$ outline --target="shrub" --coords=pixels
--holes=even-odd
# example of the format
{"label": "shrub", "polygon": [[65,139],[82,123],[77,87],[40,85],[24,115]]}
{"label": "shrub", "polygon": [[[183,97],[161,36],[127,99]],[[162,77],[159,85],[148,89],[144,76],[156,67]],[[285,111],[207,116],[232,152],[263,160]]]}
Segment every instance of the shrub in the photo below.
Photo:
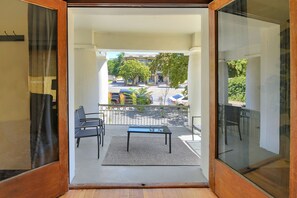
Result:
{"label": "shrub", "polygon": [[228,81],[228,99],[232,101],[234,101],[245,102],[246,98],[246,77],[244,76],[238,76],[240,77],[229,78]]}

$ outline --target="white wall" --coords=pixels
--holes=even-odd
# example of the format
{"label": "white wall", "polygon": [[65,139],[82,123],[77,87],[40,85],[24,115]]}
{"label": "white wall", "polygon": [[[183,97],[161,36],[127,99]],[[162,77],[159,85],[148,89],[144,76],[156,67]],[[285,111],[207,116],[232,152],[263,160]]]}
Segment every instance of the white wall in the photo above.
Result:
{"label": "white wall", "polygon": [[1,87],[0,104],[0,132],[1,136],[0,141],[0,170],[14,170],[31,169],[30,138],[30,95],[28,79],[29,75],[29,54],[28,31],[28,4],[17,0],[0,0],[0,34],[3,35],[5,30],[10,36],[14,30],[16,34],[25,35],[25,41],[19,42],[0,42],[0,52],[1,62],[0,66],[1,74],[0,83]]}
{"label": "white wall", "polygon": [[201,30],[201,113],[202,117],[201,120],[202,125],[201,140],[201,164],[202,172],[207,179],[209,178],[209,138],[210,134],[209,127],[209,117],[210,119],[209,108],[210,105],[209,100],[209,81],[210,83],[209,76],[209,28],[208,11],[209,10],[205,9],[203,15],[202,13],[201,22],[202,25]]}
{"label": "white wall", "polygon": [[75,107],[75,75],[74,54],[74,18],[73,14],[71,10],[69,10],[68,13],[68,110],[69,114],[68,116],[69,138],[69,178],[70,182],[72,181],[75,175],[75,138],[74,134],[75,128],[75,121],[74,117]]}

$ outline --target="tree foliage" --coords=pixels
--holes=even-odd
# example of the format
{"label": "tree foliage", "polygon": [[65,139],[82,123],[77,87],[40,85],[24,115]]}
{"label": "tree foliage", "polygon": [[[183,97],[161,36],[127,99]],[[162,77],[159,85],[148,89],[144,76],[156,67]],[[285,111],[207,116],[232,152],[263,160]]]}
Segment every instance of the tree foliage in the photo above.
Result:
{"label": "tree foliage", "polygon": [[246,75],[247,63],[248,63],[247,59],[240,59],[236,60],[231,60],[227,62],[228,68],[228,73],[229,77],[228,82],[228,99],[232,101],[234,101],[245,102],[246,98]]}
{"label": "tree foliage", "polygon": [[228,96],[229,100],[234,101],[245,102],[246,96],[246,77],[244,76],[238,76],[240,77],[229,78],[228,83]]}
{"label": "tree foliage", "polygon": [[184,55],[185,54],[177,53],[159,53],[151,63],[150,65],[150,69],[153,74],[157,71],[162,71],[162,72],[164,76],[168,76],[170,80],[170,87],[174,88],[178,88],[179,84],[183,83],[187,80],[188,70],[188,63],[189,57]]}
{"label": "tree foliage", "polygon": [[115,65],[115,59],[111,59],[110,61],[109,59],[107,63],[108,67],[108,74],[110,75],[114,75],[113,72]]}
{"label": "tree foliage", "polygon": [[119,72],[120,68],[123,64],[124,60],[124,55],[126,54],[122,53],[120,54],[119,54],[117,58],[109,60],[107,63],[108,65],[108,74],[111,75],[119,76]]}
{"label": "tree foliage", "polygon": [[232,77],[234,77],[245,76],[246,74],[247,63],[248,63],[247,59],[239,59],[237,60],[231,60],[227,62],[228,67],[228,71],[230,79]]}
{"label": "tree foliage", "polygon": [[133,83],[134,84],[137,77],[143,81],[144,82],[148,80],[151,74],[149,68],[140,62],[136,60],[127,60],[126,62],[125,60],[122,66],[121,65],[119,71],[119,75],[123,77],[127,83],[128,80],[131,80]]}

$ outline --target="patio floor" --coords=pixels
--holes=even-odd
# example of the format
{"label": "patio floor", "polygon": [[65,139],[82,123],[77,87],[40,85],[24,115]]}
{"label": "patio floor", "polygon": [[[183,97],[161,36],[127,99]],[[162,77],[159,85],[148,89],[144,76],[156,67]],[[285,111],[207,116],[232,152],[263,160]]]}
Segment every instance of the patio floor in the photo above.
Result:
{"label": "patio floor", "polygon": [[[96,138],[85,138],[81,139],[79,148],[76,148],[75,158],[76,164],[75,163],[76,168],[75,177],[71,183],[74,184],[80,184],[95,183],[99,184],[126,183],[144,183],[148,184],[157,183],[179,183],[202,182],[207,182],[206,178],[203,175],[200,166],[101,166],[109,146],[112,136],[126,136],[127,132],[128,126],[110,125],[106,125],[106,134],[104,140],[104,147],[100,147],[100,160],[96,158],[97,149],[96,148]],[[172,138],[177,137],[183,140],[192,140],[191,131],[184,127],[169,127],[172,132]],[[158,135],[150,134],[150,137],[161,137]],[[194,140],[200,140],[197,135]],[[140,134],[135,134],[135,136],[143,136]],[[201,148],[197,148],[198,153]]]}

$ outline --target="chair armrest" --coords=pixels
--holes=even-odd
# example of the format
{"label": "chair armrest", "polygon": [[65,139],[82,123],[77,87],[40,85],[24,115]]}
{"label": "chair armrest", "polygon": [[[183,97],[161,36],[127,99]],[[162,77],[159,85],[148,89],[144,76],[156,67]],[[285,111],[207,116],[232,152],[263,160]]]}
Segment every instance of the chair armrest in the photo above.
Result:
{"label": "chair armrest", "polygon": [[92,128],[98,128],[98,125],[90,125],[86,126],[82,125],[78,127],[75,127],[75,129],[79,129]]}
{"label": "chair armrest", "polygon": [[201,118],[201,116],[192,116],[192,126],[194,122],[195,117],[196,118]]}
{"label": "chair armrest", "polygon": [[192,118],[201,118],[201,116],[192,116]]}
{"label": "chair armrest", "polygon": [[195,125],[194,123],[194,119],[197,118],[201,118],[201,116],[192,116],[192,133],[194,130],[195,129],[201,132],[201,126],[199,125]]}
{"label": "chair armrest", "polygon": [[95,112],[93,113],[85,113],[85,115],[100,114],[105,114],[100,112]]}
{"label": "chair armrest", "polygon": [[100,118],[81,118],[80,120],[81,122],[94,121],[98,121],[103,119]]}
{"label": "chair armrest", "polygon": [[103,117],[103,120],[105,120],[105,114],[100,112],[95,112],[93,113],[85,113],[86,116],[90,115],[94,115],[98,114],[101,115],[102,113]]}

